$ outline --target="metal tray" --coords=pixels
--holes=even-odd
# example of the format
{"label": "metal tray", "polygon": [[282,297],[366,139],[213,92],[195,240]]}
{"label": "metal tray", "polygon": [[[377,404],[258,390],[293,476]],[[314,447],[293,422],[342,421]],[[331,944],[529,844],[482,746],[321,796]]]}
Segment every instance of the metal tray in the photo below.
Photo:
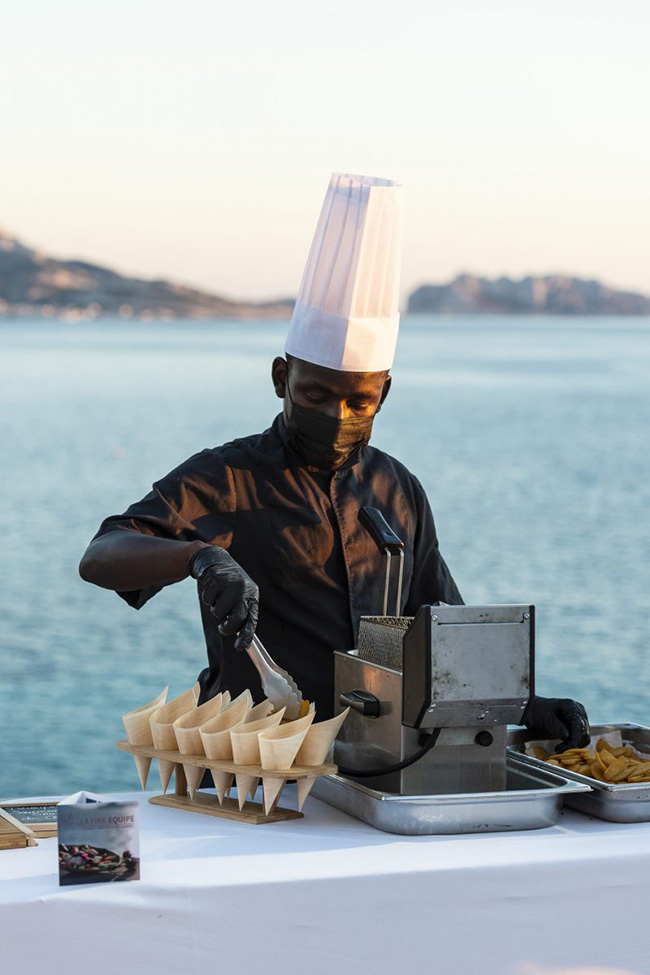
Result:
{"label": "metal tray", "polygon": [[[562,775],[575,782],[588,785],[590,791],[567,795],[567,805],[579,811],[612,822],[627,823],[650,822],[650,784],[608,784],[562,768]],[[624,742],[634,745],[640,751],[647,751],[650,761],[650,728],[632,723],[614,723],[603,725],[591,725],[591,734],[596,736],[620,730]],[[539,759],[523,754],[521,750],[527,741],[534,741],[538,736],[524,728],[508,732],[508,749],[511,755],[515,754],[530,767],[542,770],[554,767]]]}
{"label": "metal tray", "polygon": [[570,781],[561,773],[531,767],[521,758],[515,754],[507,756],[507,791],[499,792],[406,796],[372,790],[353,780],[335,774],[317,779],[311,794],[382,831],[406,835],[454,834],[527,830],[549,827],[556,823],[564,796],[588,791],[588,786]]}

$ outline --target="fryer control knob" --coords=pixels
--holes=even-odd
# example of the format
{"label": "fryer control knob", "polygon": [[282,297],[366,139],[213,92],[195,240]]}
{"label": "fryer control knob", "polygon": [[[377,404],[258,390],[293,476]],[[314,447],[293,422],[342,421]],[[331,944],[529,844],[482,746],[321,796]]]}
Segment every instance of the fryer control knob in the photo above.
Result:
{"label": "fryer control knob", "polygon": [[349,707],[366,717],[379,717],[380,713],[380,703],[379,699],[369,692],[362,690],[356,690],[340,694],[339,703],[342,707]]}
{"label": "fryer control knob", "polygon": [[490,732],[486,730],[482,730],[477,733],[474,739],[475,743],[483,747],[489,747],[493,742],[493,736]]}

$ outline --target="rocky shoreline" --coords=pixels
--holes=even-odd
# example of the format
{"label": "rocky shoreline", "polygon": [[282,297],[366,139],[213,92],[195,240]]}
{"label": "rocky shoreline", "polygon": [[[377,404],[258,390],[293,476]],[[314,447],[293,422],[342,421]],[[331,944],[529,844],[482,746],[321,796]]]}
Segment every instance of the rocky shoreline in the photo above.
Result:
{"label": "rocky shoreline", "polygon": [[528,276],[518,280],[505,277],[492,280],[464,273],[445,285],[424,285],[409,295],[408,308],[409,313],[452,313],[471,314],[478,313],[572,315],[650,315],[650,296],[612,289],[597,281],[562,275]]}
{"label": "rocky shoreline", "polygon": [[250,320],[285,318],[290,316],[293,305],[292,298],[263,302],[239,302],[166,280],[150,280],[124,276],[105,267],[78,260],[57,260],[28,247],[0,230],[0,318],[33,317],[71,321],[83,321],[105,316],[151,321],[160,320],[233,318]]}
{"label": "rocky shoreline", "polygon": [[[261,302],[240,302],[166,280],[149,280],[122,275],[108,268],[83,261],[55,259],[26,246],[0,229],[0,319],[32,317],[70,321],[89,321],[101,317],[115,317],[145,321],[224,318],[245,320],[288,319],[293,307],[293,298]],[[407,311],[412,314],[440,314],[599,315],[650,316],[650,296],[609,288],[598,281],[560,275],[530,276],[517,280],[505,277],[493,280],[463,273],[447,284],[425,284],[413,291],[408,298]]]}

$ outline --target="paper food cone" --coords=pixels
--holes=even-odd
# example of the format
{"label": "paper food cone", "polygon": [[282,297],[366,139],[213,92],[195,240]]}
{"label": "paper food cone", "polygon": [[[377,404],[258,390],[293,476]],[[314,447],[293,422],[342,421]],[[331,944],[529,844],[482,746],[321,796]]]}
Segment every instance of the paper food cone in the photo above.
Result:
{"label": "paper food cone", "polygon": [[268,816],[278,801],[286,780],[282,778],[274,778],[265,776],[263,780],[264,802],[265,814]]}
{"label": "paper food cone", "polygon": [[223,804],[224,797],[231,787],[234,777],[233,773],[212,770],[211,774],[214,780],[216,793],[220,804]]}
{"label": "paper food cone", "polygon": [[169,761],[158,759],[158,766],[162,789],[164,795],[166,792],[172,775],[174,771],[175,765],[174,763]]}
{"label": "paper food cone", "polygon": [[[177,750],[177,742],[173,722],[182,715],[196,708],[198,683],[187,691],[158,708],[150,717],[150,724],[154,745],[157,749],[166,750]],[[166,760],[158,759],[158,764],[163,792],[166,792],[174,767],[174,763]]]}
{"label": "paper food cone", "polygon": [[188,712],[196,709],[196,701],[195,688],[193,687],[162,706],[151,715],[150,722],[154,746],[160,749],[177,750],[177,743],[173,724],[175,720]]}
{"label": "paper food cone", "polygon": [[133,757],[136,767],[142,790],[145,791],[152,760],[151,758],[140,755],[133,755]]}
{"label": "paper food cone", "polygon": [[254,707],[246,714],[245,723],[251,723],[269,715],[273,708],[272,703],[267,699],[266,699]]}
{"label": "paper food cone", "polygon": [[264,769],[275,770],[284,770],[290,768],[306,736],[314,717],[313,711],[302,718],[280,726],[261,731],[259,735],[259,743],[261,764]]}
{"label": "paper food cone", "polygon": [[191,799],[193,799],[196,791],[200,784],[205,770],[203,768],[188,764],[184,764],[183,768],[186,776],[187,786]]}
{"label": "paper food cone", "polygon": [[331,719],[313,724],[309,727],[304,740],[295,758],[295,764],[299,766],[314,766],[323,764],[332,745],[339,732],[341,727],[351,709],[346,708],[342,713]]}
{"label": "paper food cone", "polygon": [[297,780],[297,789],[298,811],[301,812],[305,801],[309,794],[316,780],[316,777],[306,777]]}
{"label": "paper food cone", "polygon": [[239,808],[241,812],[249,793],[251,793],[251,798],[253,798],[259,782],[259,777],[249,775],[245,773],[236,773],[235,777]]}
{"label": "paper food cone", "polygon": [[219,692],[215,697],[182,715],[174,721],[173,725],[178,748],[181,753],[198,755],[205,754],[200,734],[200,726],[206,723],[220,713],[223,705],[223,695]]}
{"label": "paper food cone", "polygon": [[[246,708],[245,713],[248,713],[253,707],[253,699],[250,690],[247,689],[227,704],[224,702],[222,708],[222,712],[228,711],[232,708],[242,708],[242,702],[246,702]],[[230,697],[229,691],[225,693]]]}
{"label": "paper food cone", "polygon": [[136,745],[149,745],[153,744],[149,720],[152,714],[156,711],[165,703],[168,691],[167,686],[158,696],[144,705],[122,715],[122,719],[129,743]]}
{"label": "paper food cone", "polygon": [[[135,745],[152,745],[153,741],[149,718],[164,704],[168,691],[167,686],[158,696],[145,704],[123,715],[122,719],[129,743]],[[142,789],[145,790],[152,759],[138,755],[133,756]]]}
{"label": "paper food cone", "polygon": [[230,729],[235,727],[243,721],[247,712],[251,709],[252,697],[249,691],[245,691],[226,708],[199,729],[203,748],[207,757],[216,760],[232,760],[232,745],[230,735]]}
{"label": "paper food cone", "polygon": [[230,731],[232,747],[233,760],[239,765],[260,765],[260,753],[258,737],[261,731],[279,725],[285,710],[283,707],[279,712],[269,715],[254,722],[249,723],[245,721]]}
{"label": "paper food cone", "polygon": [[159,706],[165,703],[169,688],[168,684],[157,696],[148,702],[133,709],[125,714],[125,717],[138,714],[153,707]]}

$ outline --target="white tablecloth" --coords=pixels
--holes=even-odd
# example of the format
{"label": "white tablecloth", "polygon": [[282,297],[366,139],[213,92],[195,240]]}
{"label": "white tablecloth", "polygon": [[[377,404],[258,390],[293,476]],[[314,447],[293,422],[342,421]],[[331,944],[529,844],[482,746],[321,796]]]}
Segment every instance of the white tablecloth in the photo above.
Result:
{"label": "white tablecloth", "polygon": [[605,823],[566,811],[554,828],[528,832],[441,837],[403,837],[379,832],[310,797],[304,819],[263,826],[252,826],[141,803],[141,881],[59,888],[56,839],[41,840],[38,848],[0,851],[0,972],[4,975],[42,975],[66,971],[96,975],[184,975],[191,972],[242,975],[316,975],[380,973],[430,975],[650,975],[650,939],[647,928],[650,881],[650,824],[624,825]]}

